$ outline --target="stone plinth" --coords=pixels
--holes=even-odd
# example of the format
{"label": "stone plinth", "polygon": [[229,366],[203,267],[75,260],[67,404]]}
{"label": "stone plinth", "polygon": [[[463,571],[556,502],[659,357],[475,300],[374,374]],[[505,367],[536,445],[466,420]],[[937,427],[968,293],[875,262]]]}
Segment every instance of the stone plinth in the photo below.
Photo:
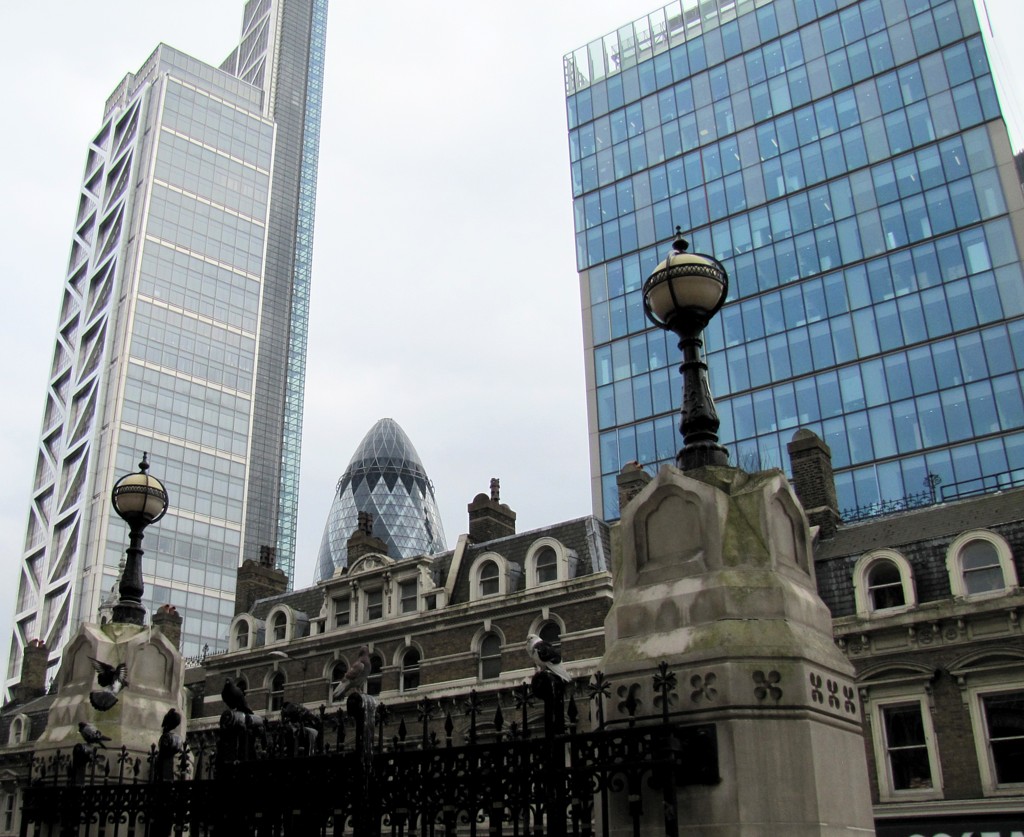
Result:
{"label": "stone plinth", "polygon": [[[638,715],[660,713],[651,679],[661,661],[667,662],[678,678],[670,710],[679,723],[715,723],[717,732],[720,784],[681,788],[678,808],[680,833],[709,837],[756,837],[871,834],[873,827],[860,708],[850,665],[833,643],[830,614],[815,591],[811,541],[806,518],[786,478],[779,470],[750,474],[729,468],[705,468],[686,473],[666,466],[624,510],[620,525],[621,548],[614,571],[615,600],[605,623],[606,653],[601,666],[614,686],[606,717],[622,717],[628,695],[640,700]],[[651,833],[664,832],[658,797],[643,800]],[[628,818],[612,813],[612,833],[633,833]]]}
{"label": "stone plinth", "polygon": [[[79,722],[91,723],[112,740],[105,746],[115,750],[124,745],[135,756],[145,756],[160,737],[162,717],[173,706],[185,717],[184,686],[184,664],[177,649],[158,628],[108,622],[104,625],[84,624],[65,650],[57,677],[58,693],[50,710],[46,729],[37,742],[36,753],[41,756],[55,749],[67,752],[82,741],[78,727]],[[95,709],[89,699],[90,693],[99,689],[91,657],[114,666],[125,663],[128,685],[117,694],[117,702],[105,712]],[[184,736],[184,727],[177,732]]]}

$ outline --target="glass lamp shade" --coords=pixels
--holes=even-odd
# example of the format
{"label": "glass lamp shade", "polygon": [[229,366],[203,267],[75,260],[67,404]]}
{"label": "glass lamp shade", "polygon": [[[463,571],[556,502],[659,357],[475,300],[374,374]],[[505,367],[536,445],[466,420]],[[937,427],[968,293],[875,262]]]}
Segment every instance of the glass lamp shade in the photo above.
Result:
{"label": "glass lamp shade", "polygon": [[645,283],[642,292],[645,314],[651,322],[662,328],[675,330],[674,325],[681,322],[693,323],[701,330],[724,304],[728,288],[728,276],[720,262],[706,255],[685,253],[686,242],[677,238],[672,253],[658,266]]}
{"label": "glass lamp shade", "polygon": [[168,509],[168,496],[166,490],[160,481],[146,473],[148,466],[144,459],[140,466],[140,472],[126,475],[119,479],[112,490],[111,498],[113,506],[118,515],[130,524],[140,522],[147,525],[160,519]]}

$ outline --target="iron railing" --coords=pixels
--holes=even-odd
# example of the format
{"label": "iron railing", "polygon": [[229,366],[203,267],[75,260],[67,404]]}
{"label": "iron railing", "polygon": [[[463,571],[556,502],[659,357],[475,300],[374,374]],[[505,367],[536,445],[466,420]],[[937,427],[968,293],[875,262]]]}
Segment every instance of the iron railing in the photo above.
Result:
{"label": "iron railing", "polygon": [[70,756],[58,752],[35,760],[32,782],[25,795],[21,834],[60,837],[168,837],[172,835],[342,836],[438,837],[445,835],[587,837],[608,834],[610,821],[630,823],[636,835],[645,819],[657,821],[669,837],[677,835],[677,788],[718,782],[717,744],[714,724],[684,725],[669,713],[676,679],[664,663],[655,678],[661,714],[639,717],[635,700],[622,702],[623,718],[606,722],[604,708],[612,689],[600,672],[586,688],[595,704],[593,730],[582,730],[575,694],[565,700],[561,682],[544,672],[514,691],[517,720],[506,723],[500,703],[489,722],[479,697],[472,691],[462,707],[460,735],[450,706],[444,713],[429,698],[419,702],[413,735],[403,717],[396,727],[385,706],[359,694],[348,701],[347,711],[311,713],[296,706],[270,725],[225,712],[218,732],[195,735],[169,760],[155,746],[147,759],[133,758],[126,750],[95,754],[80,744]]}

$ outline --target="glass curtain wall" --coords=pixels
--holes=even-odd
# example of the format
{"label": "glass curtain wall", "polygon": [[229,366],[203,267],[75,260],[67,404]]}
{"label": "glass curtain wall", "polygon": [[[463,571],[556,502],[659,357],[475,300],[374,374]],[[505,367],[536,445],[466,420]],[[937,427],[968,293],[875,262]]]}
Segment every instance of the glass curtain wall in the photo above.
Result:
{"label": "glass curtain wall", "polygon": [[799,426],[809,428],[831,445],[841,508],[865,507],[932,489],[966,492],[1024,479],[1024,282],[1010,209],[1021,205],[1010,151],[973,3],[968,0],[784,0],[673,4],[565,57],[574,216],[587,348],[593,359],[588,386],[596,512],[611,520],[619,516],[615,475],[630,460],[652,468],[674,460],[681,389],[675,339],[647,326],[639,289],[665,251],[678,224],[695,249],[724,261],[731,281],[728,303],[705,333],[705,350],[722,425],[719,435],[740,468],[788,467],[785,446]]}

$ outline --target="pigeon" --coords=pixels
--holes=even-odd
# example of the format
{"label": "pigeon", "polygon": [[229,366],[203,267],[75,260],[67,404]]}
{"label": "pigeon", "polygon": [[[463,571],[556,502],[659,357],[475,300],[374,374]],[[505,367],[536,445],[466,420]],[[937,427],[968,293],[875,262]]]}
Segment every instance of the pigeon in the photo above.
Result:
{"label": "pigeon", "polygon": [[115,667],[91,657],[90,658],[96,673],[97,684],[102,688],[90,692],[89,699],[92,706],[99,711],[107,711],[117,703],[117,695],[119,691],[129,685],[126,675],[126,665],[121,663]]}
{"label": "pigeon", "polygon": [[548,671],[555,675],[565,682],[571,682],[572,678],[561,664],[562,658],[559,652],[549,643],[545,641],[535,634],[530,634],[527,639],[527,649],[531,659],[539,669]]}
{"label": "pigeon", "polygon": [[96,745],[106,749],[104,742],[112,739],[104,734],[97,728],[93,725],[83,721],[78,724],[79,731],[82,737],[87,744]]}
{"label": "pigeon", "polygon": [[162,733],[169,734],[179,726],[182,720],[180,712],[174,707],[171,707],[165,715],[162,721]]}
{"label": "pigeon", "polygon": [[246,698],[245,691],[236,684],[232,682],[230,678],[226,678],[221,693],[222,700],[229,709],[240,712],[248,716],[252,715],[252,711],[247,702]]}
{"label": "pigeon", "polygon": [[356,660],[347,671],[333,694],[333,699],[338,700],[342,698],[351,691],[363,692],[371,670],[371,663],[368,648],[364,646],[359,649]]}

